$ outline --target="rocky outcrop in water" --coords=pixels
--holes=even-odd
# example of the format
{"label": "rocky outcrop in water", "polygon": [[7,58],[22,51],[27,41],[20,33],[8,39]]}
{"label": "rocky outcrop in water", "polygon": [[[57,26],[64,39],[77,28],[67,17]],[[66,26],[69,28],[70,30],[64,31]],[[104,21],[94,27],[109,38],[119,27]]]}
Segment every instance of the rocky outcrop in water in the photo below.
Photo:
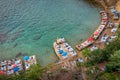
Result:
{"label": "rocky outcrop in water", "polygon": [[38,35],[34,37],[33,40],[39,40],[41,37],[41,35]]}
{"label": "rocky outcrop in water", "polygon": [[18,44],[16,42],[13,46],[14,49]]}
{"label": "rocky outcrop in water", "polygon": [[12,31],[13,30],[9,30],[5,32],[0,34],[0,44],[2,44],[6,42],[7,40],[7,42],[12,41],[12,42],[16,40],[20,35],[20,33],[21,33],[25,30],[19,29],[17,31],[13,33],[13,35],[8,36],[8,33]]}
{"label": "rocky outcrop in water", "polygon": [[0,44],[2,44],[7,40],[7,36],[8,32],[6,32],[1,34],[0,35]]}
{"label": "rocky outcrop in water", "polygon": [[20,52],[16,54],[15,57],[16,58],[27,55],[27,53],[24,53]]}

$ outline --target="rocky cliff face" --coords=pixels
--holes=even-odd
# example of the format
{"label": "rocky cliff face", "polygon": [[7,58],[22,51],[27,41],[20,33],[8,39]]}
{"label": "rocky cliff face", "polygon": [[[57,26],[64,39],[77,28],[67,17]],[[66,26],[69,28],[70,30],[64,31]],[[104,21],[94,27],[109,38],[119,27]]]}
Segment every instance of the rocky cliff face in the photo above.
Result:
{"label": "rocky cliff face", "polygon": [[109,6],[107,7],[115,5],[117,1],[118,0],[102,0],[105,2],[106,6]]}
{"label": "rocky cliff face", "polygon": [[118,0],[87,0],[85,1],[94,2],[98,2],[102,3],[103,6],[103,4],[106,5],[106,7],[114,6]]}

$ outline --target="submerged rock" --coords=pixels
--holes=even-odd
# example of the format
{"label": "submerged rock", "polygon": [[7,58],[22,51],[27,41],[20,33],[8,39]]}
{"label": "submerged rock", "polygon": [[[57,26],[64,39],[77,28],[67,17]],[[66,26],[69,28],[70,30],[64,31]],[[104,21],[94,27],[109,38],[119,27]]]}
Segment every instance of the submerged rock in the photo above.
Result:
{"label": "submerged rock", "polygon": [[16,42],[13,46],[14,49],[18,44]]}
{"label": "submerged rock", "polygon": [[6,43],[7,37],[8,32],[6,32],[1,34],[0,35],[0,44],[3,44],[5,41]]}
{"label": "submerged rock", "polygon": [[34,37],[33,40],[39,40],[41,37],[41,35],[38,35]]}
{"label": "submerged rock", "polygon": [[27,55],[27,53],[24,53],[20,52],[16,54],[15,58],[16,58]]}

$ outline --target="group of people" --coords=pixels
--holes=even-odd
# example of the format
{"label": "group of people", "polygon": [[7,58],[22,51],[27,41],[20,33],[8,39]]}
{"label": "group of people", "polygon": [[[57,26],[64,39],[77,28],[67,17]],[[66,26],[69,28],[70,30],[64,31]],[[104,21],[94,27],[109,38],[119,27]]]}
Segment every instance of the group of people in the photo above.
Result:
{"label": "group of people", "polygon": [[23,65],[21,59],[13,59],[9,60],[4,60],[0,61],[0,68],[1,66],[0,71],[1,74],[6,74],[11,75],[15,73],[18,74],[19,71],[23,70]]}
{"label": "group of people", "polygon": [[[21,59],[15,59],[5,60],[1,60],[0,63],[0,74],[7,74],[8,75],[19,74],[19,71],[23,70],[26,69],[24,70],[29,70],[30,69],[30,65],[36,64],[37,63],[35,55],[32,56],[28,57],[30,56],[25,56],[24,59],[24,64]],[[25,67],[24,65],[25,63]]]}

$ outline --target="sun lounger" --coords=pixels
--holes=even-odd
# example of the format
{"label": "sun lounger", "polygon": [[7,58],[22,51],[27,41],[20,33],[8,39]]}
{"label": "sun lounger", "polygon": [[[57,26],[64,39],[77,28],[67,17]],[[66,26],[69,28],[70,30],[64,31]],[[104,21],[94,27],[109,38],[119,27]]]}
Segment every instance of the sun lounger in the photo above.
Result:
{"label": "sun lounger", "polygon": [[108,41],[111,42],[113,41],[113,38],[114,40],[117,36],[114,35],[110,37]]}
{"label": "sun lounger", "polygon": [[29,70],[30,68],[30,64],[29,63],[25,63],[25,70]]}
{"label": "sun lounger", "polygon": [[96,46],[94,46],[89,49],[92,51],[93,51],[99,48]]}
{"label": "sun lounger", "polygon": [[65,59],[69,56],[63,56],[62,55],[63,59]]}
{"label": "sun lounger", "polygon": [[82,62],[83,62],[83,59],[81,58],[80,58],[75,61]]}
{"label": "sun lounger", "polygon": [[108,26],[112,28],[113,27],[113,23],[111,22],[107,23],[110,25]]}
{"label": "sun lounger", "polygon": [[7,65],[7,61],[5,60],[4,59],[1,63],[1,65]]}
{"label": "sun lounger", "polygon": [[110,35],[105,35],[107,36],[103,36],[101,39],[101,42],[106,42],[109,36]]}
{"label": "sun lounger", "polygon": [[6,71],[7,69],[7,68],[4,64],[2,67],[1,65],[1,70]]}
{"label": "sun lounger", "polygon": [[110,31],[114,33],[116,32],[118,28],[114,28]]}
{"label": "sun lounger", "polygon": [[69,48],[69,49],[67,50],[71,52],[75,50],[73,48]]}
{"label": "sun lounger", "polygon": [[115,22],[117,23],[114,23],[114,26],[117,27],[119,26],[119,23]]}
{"label": "sun lounger", "polygon": [[110,37],[113,39],[115,38],[118,37],[114,35]]}
{"label": "sun lounger", "polygon": [[73,56],[76,56],[78,54],[74,51],[73,51],[69,53]]}
{"label": "sun lounger", "polygon": [[12,69],[12,65],[10,64],[8,64],[7,68],[8,66],[8,70],[11,70]]}

